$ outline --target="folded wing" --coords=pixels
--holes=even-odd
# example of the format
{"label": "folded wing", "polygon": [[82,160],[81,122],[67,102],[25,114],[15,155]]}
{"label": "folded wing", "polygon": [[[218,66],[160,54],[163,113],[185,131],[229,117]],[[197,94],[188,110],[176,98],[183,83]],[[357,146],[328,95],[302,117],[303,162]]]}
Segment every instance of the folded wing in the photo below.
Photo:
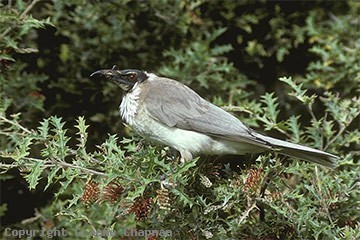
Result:
{"label": "folded wing", "polygon": [[[229,113],[201,98],[198,94],[188,87],[176,81],[165,78],[159,78],[155,81],[149,81],[148,91],[145,98],[147,109],[151,116],[158,121],[170,127],[174,127],[182,129],[195,131],[219,138],[221,138],[241,143],[242,142],[249,143],[264,149],[273,149],[284,155],[290,156],[303,159],[330,167],[335,167],[338,157],[334,155],[315,149],[297,144],[290,143],[285,141],[262,135],[245,126],[241,121]],[[161,91],[157,86],[162,85]]]}
{"label": "folded wing", "polygon": [[231,114],[201,98],[198,94],[188,87],[174,80],[163,78],[158,78],[156,85],[162,84],[161,91],[155,86],[154,82],[148,82],[149,86],[147,87],[148,91],[145,99],[148,112],[156,120],[170,127],[172,127],[199,132],[212,136],[240,142],[244,142],[256,145],[263,148],[270,148],[270,144],[252,134],[253,132],[250,128],[246,127],[243,123]]}

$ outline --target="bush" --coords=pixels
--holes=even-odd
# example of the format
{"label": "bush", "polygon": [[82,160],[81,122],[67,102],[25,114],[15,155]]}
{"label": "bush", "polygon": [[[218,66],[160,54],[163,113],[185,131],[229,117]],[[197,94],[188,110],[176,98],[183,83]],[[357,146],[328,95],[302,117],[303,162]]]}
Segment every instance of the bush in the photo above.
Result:
{"label": "bush", "polygon": [[[18,1],[2,5],[0,12],[0,69],[1,73],[0,132],[1,179],[15,178],[19,172],[30,190],[52,191],[54,196],[49,203],[36,209],[34,215],[21,222],[9,224],[2,228],[4,238],[8,238],[9,230],[38,230],[36,235],[43,240],[51,236],[53,229],[64,230],[68,236],[89,238],[95,234],[116,239],[131,234],[145,234],[144,230],[157,229],[162,236],[147,236],[146,239],[163,239],[171,232],[173,239],[359,239],[359,217],[357,213],[360,132],[358,124],[360,110],[359,85],[359,32],[351,29],[359,27],[356,18],[360,5],[352,1],[337,3],[330,7],[326,3],[316,2],[311,6],[304,2],[296,9],[283,2],[252,2],[176,1],[172,2],[148,1],[142,2],[90,1],[85,4],[77,1],[36,1],[28,2]],[[207,99],[238,115],[241,120],[254,128],[263,129],[280,138],[337,154],[341,159],[337,168],[333,170],[272,154],[239,157],[231,155],[230,160],[221,161],[203,156],[181,165],[174,161],[169,149],[145,143],[121,126],[116,105],[120,100],[119,89],[108,83],[89,80],[90,72],[117,64],[124,68],[144,68],[179,80],[192,87]],[[2,203],[0,214],[6,218],[12,202]],[[271,67],[270,84],[261,84]],[[307,62],[293,67],[296,60]]]}

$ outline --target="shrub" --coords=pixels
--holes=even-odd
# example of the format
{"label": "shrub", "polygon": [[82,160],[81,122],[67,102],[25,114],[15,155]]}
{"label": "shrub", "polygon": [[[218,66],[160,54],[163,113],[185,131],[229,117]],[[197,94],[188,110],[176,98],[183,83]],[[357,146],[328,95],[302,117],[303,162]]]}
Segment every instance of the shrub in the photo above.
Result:
{"label": "shrub", "polygon": [[[305,3],[301,3],[302,11],[289,8],[286,3],[266,2],[244,3],[228,1],[221,4],[211,1],[196,2],[176,1],[172,4],[155,1],[118,3],[114,1],[79,3],[75,1],[36,1],[28,2],[18,1],[12,6],[11,2],[1,7],[0,46],[1,93],[0,112],[0,152],[2,179],[14,177],[19,172],[30,190],[53,191],[55,197],[45,206],[39,206],[34,216],[22,222],[6,226],[12,229],[36,230],[39,238],[47,238],[53,229],[63,230],[70,236],[89,238],[93,235],[116,238],[131,234],[145,234],[144,230],[162,230],[160,240],[171,231],[173,239],[359,239],[357,204],[360,192],[357,187],[360,133],[358,123],[360,110],[359,85],[359,32],[350,30],[357,26],[356,17],[360,5],[355,2],[336,3],[331,14],[319,1],[311,8]],[[116,104],[120,101],[119,90],[107,83],[90,81],[88,76],[91,71],[118,63],[124,68],[136,65],[182,81],[191,86],[209,100],[238,115],[240,119],[250,126],[265,130],[284,139],[337,154],[341,159],[337,168],[333,170],[270,153],[256,156],[232,156],[230,161],[219,161],[204,156],[182,164],[177,163],[169,149],[144,142],[128,131],[119,131],[120,125]],[[263,92],[265,88],[255,83],[269,62],[278,64],[273,91]],[[286,71],[286,64],[294,58],[309,58],[309,63],[295,72]],[[236,34],[237,44],[224,38],[230,33]],[[0,214],[6,216],[6,204],[1,204]],[[234,53],[239,53],[240,61],[232,61]],[[50,44],[44,44],[44,38],[55,40]],[[299,47],[306,50],[302,56],[298,56]],[[147,239],[157,239],[147,231]],[[8,237],[9,231],[3,228],[3,236]],[[239,62],[248,67],[236,66]],[[254,68],[259,74],[250,73]],[[10,30],[6,25],[13,24]]]}

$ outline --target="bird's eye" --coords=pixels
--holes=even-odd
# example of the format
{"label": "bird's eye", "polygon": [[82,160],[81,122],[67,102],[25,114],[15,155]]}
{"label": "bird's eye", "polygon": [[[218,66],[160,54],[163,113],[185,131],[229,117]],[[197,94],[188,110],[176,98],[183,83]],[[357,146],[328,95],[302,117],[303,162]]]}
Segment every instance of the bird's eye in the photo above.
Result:
{"label": "bird's eye", "polygon": [[128,77],[130,80],[134,80],[136,78],[136,74],[132,73],[133,74],[129,74]]}

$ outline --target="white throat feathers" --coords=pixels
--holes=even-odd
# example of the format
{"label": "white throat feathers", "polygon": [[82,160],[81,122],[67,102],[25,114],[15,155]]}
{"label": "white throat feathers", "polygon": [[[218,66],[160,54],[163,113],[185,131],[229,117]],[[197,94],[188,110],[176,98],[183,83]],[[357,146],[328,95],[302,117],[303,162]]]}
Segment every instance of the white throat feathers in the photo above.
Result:
{"label": "white throat feathers", "polygon": [[141,88],[139,87],[137,82],[132,89],[132,90],[127,93],[123,96],[122,101],[120,105],[120,114],[124,122],[130,125],[133,125],[135,116],[137,112],[138,105],[138,101],[140,96]]}

